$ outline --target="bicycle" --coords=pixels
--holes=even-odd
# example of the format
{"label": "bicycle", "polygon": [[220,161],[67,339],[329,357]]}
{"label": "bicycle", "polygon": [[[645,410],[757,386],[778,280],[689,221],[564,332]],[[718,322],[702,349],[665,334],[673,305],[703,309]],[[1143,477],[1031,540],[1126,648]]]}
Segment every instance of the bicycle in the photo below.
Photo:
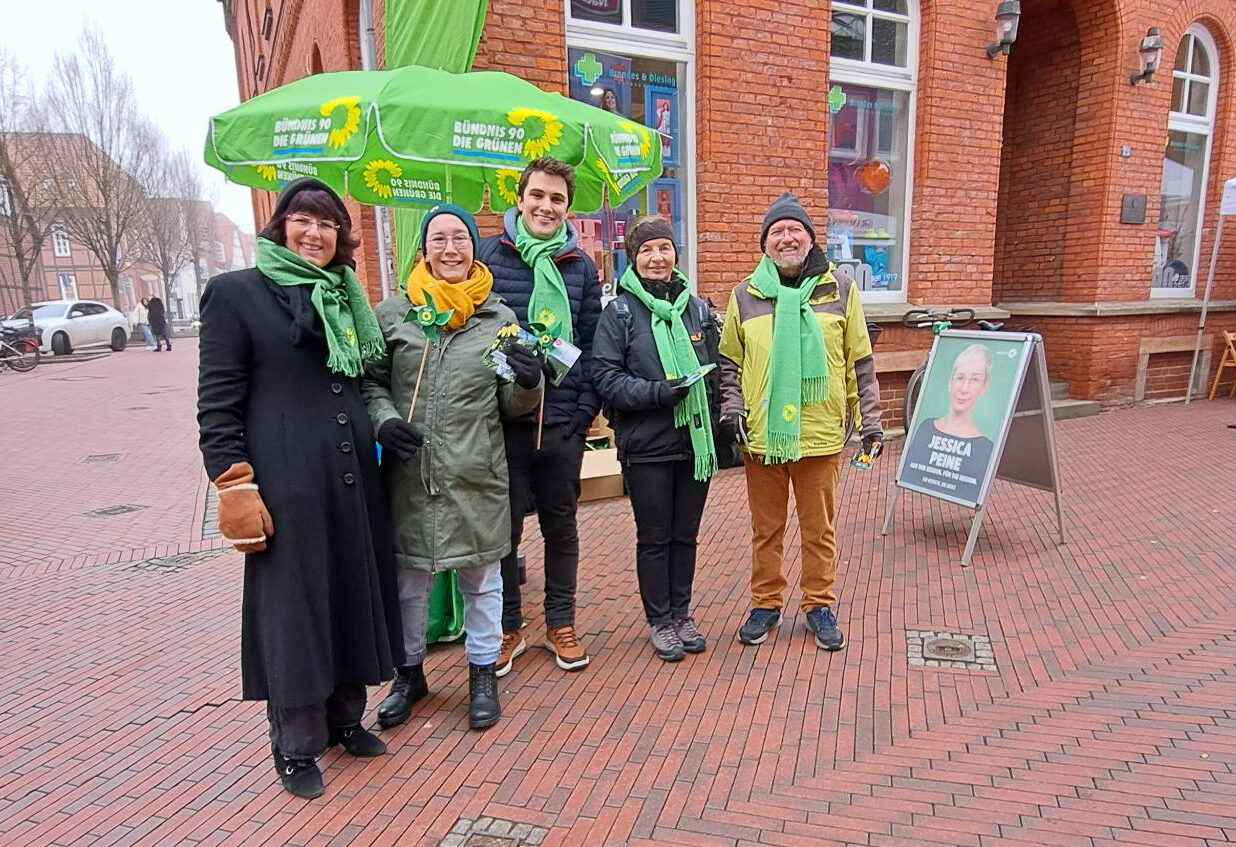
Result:
{"label": "bicycle", "polygon": [[[950,308],[943,312],[934,312],[928,309],[911,309],[902,316],[901,322],[906,328],[919,329],[930,328],[935,335],[945,330],[965,327],[973,323],[982,331],[995,332],[1001,330],[1005,325],[1003,321],[976,320],[975,310],[969,308]],[[904,425],[908,431],[918,402],[927,368],[927,363],[923,362],[911,375],[907,382],[903,404],[903,417]],[[1031,326],[1018,328],[1018,332],[1034,332],[1035,328]]]}
{"label": "bicycle", "polygon": [[16,328],[0,327],[0,370],[7,366],[18,372],[27,372],[34,369],[40,361],[41,353],[36,328]]}

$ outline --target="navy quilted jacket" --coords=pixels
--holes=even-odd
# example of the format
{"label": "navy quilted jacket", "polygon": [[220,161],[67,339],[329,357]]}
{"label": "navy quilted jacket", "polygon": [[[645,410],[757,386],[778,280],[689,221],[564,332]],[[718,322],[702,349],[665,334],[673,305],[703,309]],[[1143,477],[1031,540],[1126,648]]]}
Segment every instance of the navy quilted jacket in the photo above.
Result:
{"label": "navy quilted jacket", "polygon": [[[577,247],[577,232],[568,221],[569,238],[554,259],[562,275],[570,304],[574,342],[581,350],[581,357],[559,386],[547,386],[544,424],[551,425],[570,423],[579,412],[595,418],[601,404],[592,382],[592,346],[601,310],[601,290],[595,265],[591,259]],[[533,270],[523,261],[515,247],[515,222],[519,211],[510,208],[505,215],[505,232],[482,239],[477,258],[489,267],[494,277],[494,290],[512,310],[520,324],[526,328],[528,322],[527,309],[533,285]],[[522,420],[536,420],[534,413]]]}

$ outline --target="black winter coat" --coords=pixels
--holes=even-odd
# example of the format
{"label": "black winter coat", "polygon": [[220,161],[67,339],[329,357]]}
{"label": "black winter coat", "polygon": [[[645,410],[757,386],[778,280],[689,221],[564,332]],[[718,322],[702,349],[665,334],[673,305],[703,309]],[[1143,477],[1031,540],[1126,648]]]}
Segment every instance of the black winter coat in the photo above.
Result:
{"label": "black winter coat", "polygon": [[[558,386],[546,385],[544,425],[569,424],[578,415],[591,421],[600,409],[600,400],[595,390],[591,373],[593,340],[601,310],[601,290],[594,262],[577,247],[577,233],[568,221],[570,236],[554,259],[562,275],[571,309],[574,344],[581,349],[581,357]],[[519,323],[526,328],[528,324],[527,309],[533,286],[533,271],[523,260],[515,247],[515,221],[519,211],[511,209],[505,215],[505,232],[482,239],[476,258],[488,266],[494,277],[494,291],[515,314]],[[524,422],[535,421],[536,412],[513,420]]]}
{"label": "black winter coat", "polygon": [[388,633],[401,633],[390,526],[368,413],[356,380],[332,372],[326,367],[327,347],[320,321],[308,303],[308,286],[279,287],[254,268],[216,276],[206,286],[202,297],[198,402],[200,445],[207,473],[213,480],[234,463],[249,461],[275,529],[265,551],[245,558],[241,640],[243,696],[286,708],[323,704],[340,683],[376,685],[393,676],[393,665],[402,662],[402,637],[388,638]]}
{"label": "black winter coat", "polygon": [[149,299],[147,306],[148,314],[148,321],[151,328],[155,333],[165,334],[167,329],[166,318],[166,309],[161,299],[156,296]]}
{"label": "black winter coat", "polygon": [[[667,378],[652,335],[650,311],[638,298],[624,291],[609,303],[600,318],[593,350],[593,375],[597,389],[606,406],[606,415],[614,431],[619,461],[626,463],[685,460],[693,458],[688,430],[674,426],[673,408],[659,405],[659,385]],[[711,309],[705,301],[692,295],[682,317],[701,365],[719,362],[719,333]],[[705,377],[711,410],[719,407],[719,370],[715,369]]]}

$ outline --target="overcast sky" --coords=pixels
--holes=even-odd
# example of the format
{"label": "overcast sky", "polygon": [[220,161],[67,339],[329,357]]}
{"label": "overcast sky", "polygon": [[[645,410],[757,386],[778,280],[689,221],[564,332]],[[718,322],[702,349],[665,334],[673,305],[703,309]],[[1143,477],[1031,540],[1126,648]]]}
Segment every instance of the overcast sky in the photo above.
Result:
{"label": "overcast sky", "polygon": [[185,148],[199,164],[205,186],[217,192],[218,208],[245,230],[254,230],[248,190],[225,182],[223,176],[201,162],[209,117],[239,103],[233,48],[223,23],[222,4],[212,0],[2,0],[0,43],[14,52],[37,84],[45,78],[58,51],[73,50],[84,22],[90,18],[100,26],[118,67],[131,77],[141,106],[174,146]]}

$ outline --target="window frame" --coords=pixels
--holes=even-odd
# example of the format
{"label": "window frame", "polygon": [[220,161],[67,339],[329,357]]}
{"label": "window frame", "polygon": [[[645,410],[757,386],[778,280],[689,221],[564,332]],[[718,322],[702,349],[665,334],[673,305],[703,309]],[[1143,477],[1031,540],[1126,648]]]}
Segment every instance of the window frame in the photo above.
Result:
{"label": "window frame", "polygon": [[53,255],[55,258],[71,258],[72,254],[71,240],[67,229],[61,224],[52,224],[49,232]]}
{"label": "window frame", "polygon": [[[613,50],[617,45],[609,42],[623,42],[635,46],[631,49],[623,48],[626,53],[653,59],[669,59],[669,55],[662,55],[660,50],[682,50],[690,53],[694,60],[695,29],[694,2],[690,0],[676,0],[678,15],[679,33],[672,33],[636,27],[631,24],[631,0],[622,0],[622,23],[616,24],[572,18],[570,0],[562,0],[569,48],[584,46],[573,41],[572,36],[599,38],[605,40]],[[658,52],[648,52],[650,46],[655,46]],[[604,49],[594,45],[587,45],[592,49]]]}
{"label": "window frame", "polygon": [[[1172,60],[1172,80],[1183,79],[1190,81],[1182,99],[1183,113],[1169,108],[1166,133],[1179,132],[1205,136],[1205,148],[1198,202],[1196,225],[1189,285],[1187,289],[1154,286],[1153,259],[1149,291],[1150,298],[1196,298],[1201,256],[1202,237],[1205,218],[1218,99],[1218,88],[1221,81],[1220,57],[1216,42],[1207,28],[1199,22],[1195,22],[1186,29],[1177,45],[1176,54],[1187,44],[1190,50],[1185,68],[1191,68],[1194,43],[1200,43],[1210,64],[1210,75],[1207,77],[1175,69],[1175,53]],[[1188,113],[1189,95],[1188,89],[1195,80],[1208,84],[1206,115],[1199,116]],[[1163,166],[1160,171],[1160,204],[1162,200],[1161,183]]]}
{"label": "window frame", "polygon": [[[897,291],[859,291],[863,303],[909,303],[909,270],[912,240],[917,107],[921,26],[921,6],[919,0],[906,0],[908,16],[907,41],[907,62],[905,68],[831,56],[831,34],[828,87],[838,83],[896,90],[907,93],[908,119],[905,158],[905,199],[904,203],[902,252],[899,270],[901,285]],[[872,10],[870,0],[830,0],[830,34],[831,30],[831,15],[841,8],[842,13],[859,12],[859,1],[867,6],[865,14],[901,20],[903,16]],[[830,109],[828,127],[830,155],[833,114]],[[864,54],[869,56],[871,39],[869,31],[865,41]],[[878,134],[878,126],[873,125],[860,128],[865,132]],[[890,155],[890,162],[896,160]]]}
{"label": "window frame", "polygon": [[697,187],[698,173],[696,119],[698,88],[695,43],[695,4],[689,0],[678,0],[680,31],[677,35],[629,27],[573,20],[570,15],[570,0],[563,0],[567,51],[574,48],[680,63],[685,66],[685,79],[683,91],[687,98],[685,108],[680,103],[680,118],[679,161],[687,164],[686,177],[681,183],[682,200],[687,203],[685,230],[687,261],[683,271],[690,281],[693,292],[698,290],[698,198]]}
{"label": "window frame", "polygon": [[[69,272],[61,272],[57,274],[57,282],[61,295],[59,299],[69,301],[74,301],[78,300],[78,289],[75,273]],[[71,296],[66,296],[66,284],[71,286]]]}

